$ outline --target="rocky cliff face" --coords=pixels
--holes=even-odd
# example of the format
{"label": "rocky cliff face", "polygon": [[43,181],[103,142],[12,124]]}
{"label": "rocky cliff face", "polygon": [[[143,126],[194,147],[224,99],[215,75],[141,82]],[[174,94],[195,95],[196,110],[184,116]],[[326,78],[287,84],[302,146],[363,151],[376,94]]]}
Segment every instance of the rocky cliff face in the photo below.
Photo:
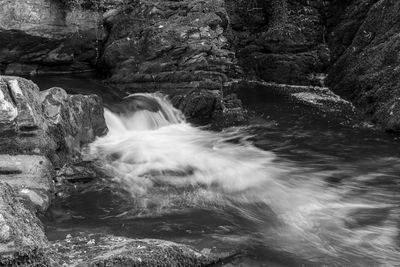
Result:
{"label": "rocky cliff face", "polygon": [[110,30],[110,35],[105,45],[102,60],[110,71],[110,83],[127,92],[146,92],[161,91],[166,93],[172,97],[172,102],[184,112],[188,118],[205,118],[227,116],[229,121],[244,121],[240,103],[231,96],[226,97],[221,93],[225,83],[240,75],[241,71],[234,52],[230,50],[226,32],[230,24],[225,2],[221,0],[202,0],[158,1],[151,1],[139,1],[128,9],[122,9],[110,11],[105,21]]}
{"label": "rocky cliff face", "polygon": [[259,0],[245,1],[235,1],[227,0],[228,7],[231,23],[229,38],[236,54],[240,61],[240,65],[245,69],[247,76],[260,78],[265,81],[285,84],[308,85],[320,85],[319,74],[324,72],[329,64],[329,50],[326,44],[324,20],[324,9],[327,4],[326,1],[302,1],[298,0],[288,1],[263,1]]}
{"label": "rocky cliff face", "polygon": [[[98,63],[109,76],[108,82],[120,89],[131,92],[142,91],[163,91],[173,96],[173,102],[191,117],[211,117],[228,109],[235,96],[225,96],[226,85],[239,78],[248,78],[281,84],[316,86],[324,86],[325,73],[329,72],[328,84],[334,91],[352,101],[374,119],[388,129],[397,131],[399,127],[397,100],[398,96],[396,72],[397,67],[396,44],[398,2],[386,0],[321,1],[317,0],[251,0],[247,1],[217,0],[142,1],[136,0],[62,0],[18,1],[0,0],[0,71],[12,74],[31,74],[58,71],[80,71],[92,68]],[[240,107],[240,102],[236,101],[233,109]]]}
{"label": "rocky cliff face", "polygon": [[77,8],[68,5],[61,0],[0,0],[0,72],[12,75],[17,74],[33,74],[53,72],[66,72],[81,71],[92,69],[97,59],[101,42],[105,34],[100,26],[102,19],[100,14],[94,10]]}
{"label": "rocky cliff face", "polygon": [[399,72],[400,60],[398,53],[400,46],[400,19],[398,15],[400,11],[400,2],[388,0],[353,1],[345,7],[341,17],[331,31],[331,46],[337,60],[330,70],[328,83],[333,90],[351,100],[375,121],[390,131],[400,131],[400,107]]}
{"label": "rocky cliff face", "polygon": [[228,49],[228,43],[224,33],[228,25],[229,20],[224,1],[195,1],[183,0],[179,1],[144,1],[139,3],[129,12],[121,11],[105,21],[110,25],[110,35],[105,46],[103,57],[103,61],[111,70],[111,81],[120,84],[125,84],[132,91],[136,90],[173,89],[220,89],[223,82],[236,74],[236,61],[234,53]]}

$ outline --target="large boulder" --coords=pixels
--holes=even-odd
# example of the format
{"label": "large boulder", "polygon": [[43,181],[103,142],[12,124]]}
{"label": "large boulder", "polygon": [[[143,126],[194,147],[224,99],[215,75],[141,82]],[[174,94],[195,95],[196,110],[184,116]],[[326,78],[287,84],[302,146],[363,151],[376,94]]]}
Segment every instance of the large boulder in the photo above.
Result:
{"label": "large boulder", "polygon": [[81,71],[91,69],[96,62],[100,46],[106,35],[101,23],[102,19],[101,12],[92,8],[83,8],[69,4],[75,1],[45,0],[0,0],[0,73],[4,72],[9,75],[25,75],[57,71],[68,72]]}
{"label": "large boulder", "polygon": [[102,100],[96,95],[68,95],[62,88],[53,88],[40,92],[38,87],[30,81],[22,78],[3,76],[0,82],[0,145],[2,149],[2,154],[35,154],[48,156],[56,168],[60,167],[66,163],[79,160],[80,152],[83,146],[93,141],[95,137],[103,134],[107,131],[103,115]]}
{"label": "large boulder", "polygon": [[[364,110],[367,115],[380,124],[387,130],[392,131],[400,131],[400,91],[399,87],[400,81],[399,74],[400,58],[397,53],[400,49],[400,20],[398,15],[400,11],[400,2],[391,0],[382,0],[373,5],[374,1],[363,1],[363,6],[357,0],[347,8],[345,12],[353,13],[357,10],[365,15],[358,15],[359,20],[353,23],[353,19],[343,21],[338,27],[343,29],[347,23],[361,25],[356,31],[350,26],[351,32],[355,32],[354,37],[349,45],[330,70],[328,79],[328,83],[334,91],[352,101],[357,106]],[[345,18],[350,16],[346,14]]]}
{"label": "large boulder", "polygon": [[15,77],[7,77],[3,76],[0,80],[0,146],[2,149],[1,153],[11,153],[15,154],[19,153],[24,154],[28,153],[45,154],[49,153],[49,145],[50,137],[46,134],[47,126],[42,115],[42,110],[39,89],[35,84],[28,80]]}
{"label": "large boulder", "polygon": [[[190,116],[211,117],[215,110],[213,91],[220,90],[225,82],[241,73],[234,54],[230,49],[225,33],[229,26],[229,20],[224,0],[190,0],[168,1],[150,0],[152,1],[140,1],[132,8],[110,12],[106,19],[106,24],[110,29],[110,34],[104,49],[102,60],[110,71],[110,83],[125,91],[132,92],[148,92],[161,91],[169,95],[175,95],[179,94],[187,99],[197,98],[188,104],[183,104],[179,100],[179,106],[190,106]],[[193,103],[199,100],[199,105],[195,108]]]}
{"label": "large boulder", "polygon": [[110,82],[129,92],[162,90],[170,92],[174,90],[220,90],[223,83],[237,74],[239,70],[236,64],[235,54],[229,50],[229,43],[224,35],[229,23],[224,1],[198,0],[162,1],[153,0],[149,1],[139,1],[133,9],[116,11],[106,22],[110,28],[110,35],[105,46],[102,60],[111,71]]}
{"label": "large boulder", "polygon": [[211,120],[214,126],[224,127],[244,123],[247,118],[247,111],[244,109],[242,104],[235,94],[229,94],[225,96],[223,94],[223,90],[194,90],[178,94],[172,94],[171,99],[172,104],[183,112],[186,118],[193,120],[199,123],[203,122],[207,123]]}
{"label": "large boulder", "polygon": [[83,146],[93,141],[96,136],[100,136],[106,133],[107,129],[103,114],[103,108],[101,99],[96,95],[69,95],[61,88],[51,88],[40,93],[42,101],[43,116],[47,124],[47,133],[51,138],[53,149],[56,153],[49,155],[51,160],[56,164],[60,165],[71,160],[79,160]]}
{"label": "large boulder", "polygon": [[199,0],[161,1],[153,0],[151,1],[141,1],[129,12],[121,12],[109,21],[110,35],[104,48],[103,61],[111,70],[111,81],[117,83],[130,83],[134,90],[136,84],[141,84],[137,89],[144,89],[143,83],[172,83],[171,88],[175,88],[173,84],[207,81],[219,84],[228,78],[226,76],[235,72],[235,55],[229,49],[224,32],[228,26],[228,19],[224,1]]}

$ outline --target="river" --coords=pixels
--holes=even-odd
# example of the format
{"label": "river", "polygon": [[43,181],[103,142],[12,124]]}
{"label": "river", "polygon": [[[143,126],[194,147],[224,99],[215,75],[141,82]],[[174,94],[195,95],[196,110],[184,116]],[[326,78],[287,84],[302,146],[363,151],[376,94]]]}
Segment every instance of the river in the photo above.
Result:
{"label": "river", "polygon": [[[245,107],[250,110],[252,119],[246,126],[225,128],[220,132],[206,126],[195,126],[179,120],[152,130],[132,127],[139,119],[131,117],[122,118],[111,113],[107,114],[110,133],[93,144],[91,151],[101,167],[114,179],[99,176],[91,182],[74,187],[65,197],[56,198],[44,220],[49,240],[64,239],[67,234],[82,232],[98,232],[137,238],[159,238],[189,244],[199,249],[216,251],[237,250],[240,254],[229,266],[398,266],[400,259],[400,161],[399,138],[368,127],[363,123],[344,123],[316,113],[305,106],[289,104],[284,98],[262,90],[244,88],[238,94]],[[67,77],[41,77],[33,79],[43,89],[59,85],[71,93],[98,93],[111,107],[118,99],[118,95],[111,94],[109,89],[96,80],[85,76]],[[174,109],[161,99],[166,110]]]}

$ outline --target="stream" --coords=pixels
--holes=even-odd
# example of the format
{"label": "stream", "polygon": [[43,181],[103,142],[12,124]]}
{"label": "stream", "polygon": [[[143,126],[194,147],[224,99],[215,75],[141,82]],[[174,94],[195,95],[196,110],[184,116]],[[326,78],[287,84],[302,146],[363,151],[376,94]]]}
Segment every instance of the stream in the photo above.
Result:
{"label": "stream", "polygon": [[[110,133],[96,141],[90,148],[100,167],[114,179],[99,177],[88,183],[77,186],[68,195],[55,199],[44,219],[49,240],[65,239],[66,235],[82,232],[102,233],[135,238],[156,238],[189,244],[200,250],[224,251],[229,250],[240,251],[240,255],[228,266],[398,266],[400,259],[400,161],[399,138],[358,124],[342,123],[316,113],[305,106],[290,104],[282,97],[266,91],[245,88],[237,94],[251,114],[251,121],[245,126],[226,128],[217,132],[209,126],[194,126],[179,119],[161,123],[157,118],[156,129],[136,127],[139,120],[135,115],[122,117],[107,111],[106,116]],[[86,76],[33,77],[41,89],[59,85],[70,93],[97,93],[110,107],[120,99],[94,78]],[[177,113],[164,98],[156,96],[165,112]]]}

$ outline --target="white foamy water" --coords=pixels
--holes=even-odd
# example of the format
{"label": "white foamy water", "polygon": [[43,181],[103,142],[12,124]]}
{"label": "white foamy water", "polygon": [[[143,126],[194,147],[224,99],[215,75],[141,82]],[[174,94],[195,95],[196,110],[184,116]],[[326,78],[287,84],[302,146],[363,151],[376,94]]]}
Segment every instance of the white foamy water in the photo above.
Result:
{"label": "white foamy water", "polygon": [[[345,198],[354,185],[340,188],[328,187],[323,181],[330,173],[310,171],[281,160],[274,153],[259,149],[252,145],[248,137],[236,129],[217,133],[197,128],[185,122],[181,113],[177,110],[162,96],[151,94],[140,94],[145,98],[158,104],[159,111],[139,110],[131,113],[117,114],[105,109],[105,116],[109,131],[107,135],[96,140],[91,146],[90,152],[98,161],[105,171],[130,192],[133,198],[140,199],[145,207],[160,212],[167,212],[176,206],[225,208],[229,207],[245,218],[253,222],[256,226],[259,241],[267,243],[273,248],[301,256],[311,261],[322,262],[330,258],[340,266],[379,266],[384,263],[394,266],[400,259],[397,249],[398,230],[396,226],[397,214],[390,214],[382,225],[351,228],[347,226],[351,213],[368,209],[390,209],[391,205],[363,197]],[[273,213],[267,213],[278,221],[278,226],[272,226],[265,222],[265,214],[263,209],[266,205]],[[356,263],[363,258],[362,264]]]}

